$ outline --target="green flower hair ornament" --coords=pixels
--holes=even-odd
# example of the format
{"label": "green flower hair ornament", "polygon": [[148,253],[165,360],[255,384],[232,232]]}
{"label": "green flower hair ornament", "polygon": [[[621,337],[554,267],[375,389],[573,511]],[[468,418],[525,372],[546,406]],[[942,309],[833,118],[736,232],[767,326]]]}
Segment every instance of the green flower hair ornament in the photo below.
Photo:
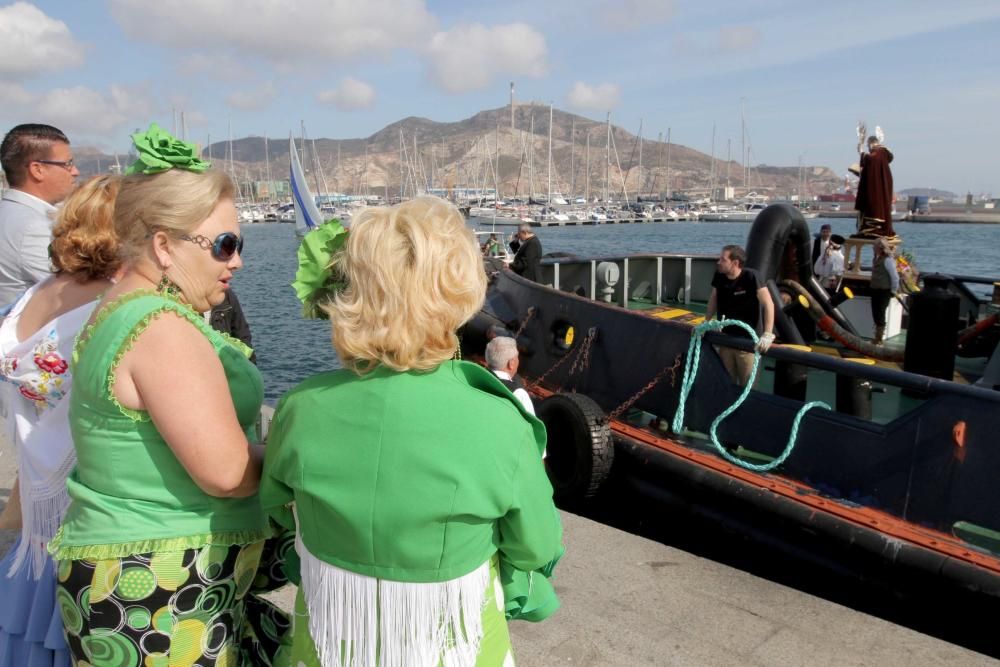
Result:
{"label": "green flower hair ornament", "polygon": [[309,319],[328,319],[328,315],[320,306],[331,300],[337,292],[343,289],[346,283],[343,277],[335,272],[331,266],[335,255],[343,246],[347,239],[348,230],[344,228],[338,219],[331,219],[305,235],[297,251],[298,269],[292,286],[303,305],[303,316]]}
{"label": "green flower hair ornament", "polygon": [[198,157],[198,150],[195,144],[186,142],[176,138],[164,130],[155,123],[151,123],[149,129],[143,133],[136,133],[130,136],[138,153],[138,159],[126,169],[125,174],[156,174],[175,168],[201,173],[207,170],[212,165]]}

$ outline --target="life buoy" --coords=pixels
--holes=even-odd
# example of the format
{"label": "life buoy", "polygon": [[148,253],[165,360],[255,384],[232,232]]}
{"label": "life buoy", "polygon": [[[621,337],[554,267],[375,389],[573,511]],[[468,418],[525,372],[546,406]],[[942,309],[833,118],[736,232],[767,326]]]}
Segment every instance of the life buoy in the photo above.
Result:
{"label": "life buoy", "polygon": [[570,502],[583,500],[595,495],[609,474],[614,459],[614,447],[610,426],[600,406],[586,395],[574,393],[569,394],[559,393],[546,398],[538,405],[536,415],[545,424],[547,432],[547,451],[546,466],[557,500]]}

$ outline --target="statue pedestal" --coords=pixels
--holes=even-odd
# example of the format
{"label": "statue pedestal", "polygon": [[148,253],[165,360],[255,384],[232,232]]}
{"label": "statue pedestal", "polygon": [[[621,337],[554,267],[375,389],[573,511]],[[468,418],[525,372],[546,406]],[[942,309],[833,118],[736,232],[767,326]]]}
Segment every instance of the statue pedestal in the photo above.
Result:
{"label": "statue pedestal", "polygon": [[[874,247],[879,238],[846,238],[844,244],[845,270],[844,279],[856,280],[868,282],[871,276],[871,270],[862,270],[862,255],[867,247],[871,249],[866,258],[870,267],[874,259]],[[894,252],[901,243],[899,236],[886,240]]]}

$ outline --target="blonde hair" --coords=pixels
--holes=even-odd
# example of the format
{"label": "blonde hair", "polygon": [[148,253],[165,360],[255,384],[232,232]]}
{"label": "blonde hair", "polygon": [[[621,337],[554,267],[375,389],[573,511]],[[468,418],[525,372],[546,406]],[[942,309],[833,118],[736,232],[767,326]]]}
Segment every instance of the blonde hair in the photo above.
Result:
{"label": "blonde hair", "polygon": [[211,169],[201,174],[179,169],[172,169],[153,175],[136,174],[123,177],[115,208],[114,223],[119,239],[123,259],[127,262],[133,261],[141,255],[155,231],[164,231],[173,236],[179,236],[189,232],[206,220],[221,200],[235,198],[236,190],[230,178],[222,171]]}
{"label": "blonde hair", "polygon": [[486,278],[481,256],[473,235],[456,207],[439,197],[421,197],[395,206],[365,209],[353,222],[344,249],[334,260],[334,269],[346,277],[347,287],[324,307],[331,320],[333,344],[343,364],[361,376],[381,364],[396,371],[431,370],[452,357],[458,346],[456,330],[480,309],[485,298]]}
{"label": "blonde hair", "polygon": [[116,176],[105,175],[89,179],[76,189],[66,200],[58,215],[57,221],[53,228],[50,249],[50,258],[56,274],[72,274],[80,282],[109,277],[120,267],[119,246],[113,223],[113,215],[115,202],[121,180]]}

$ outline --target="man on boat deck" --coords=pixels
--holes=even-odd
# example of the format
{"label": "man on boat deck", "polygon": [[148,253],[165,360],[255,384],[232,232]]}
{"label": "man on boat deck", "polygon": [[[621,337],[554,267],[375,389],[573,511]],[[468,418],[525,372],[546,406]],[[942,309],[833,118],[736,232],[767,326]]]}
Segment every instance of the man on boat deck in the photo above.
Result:
{"label": "man on boat deck", "polygon": [[832,232],[832,228],[830,224],[822,224],[819,235],[815,237],[812,250],[812,263],[815,267],[816,262],[823,256],[827,248]]}
{"label": "man on boat deck", "polygon": [[52,126],[39,124],[23,124],[10,129],[0,145],[0,162],[9,185],[0,202],[0,310],[9,306],[28,288],[49,276],[51,269],[49,251],[55,206],[73,192],[78,173],[68,139],[63,132]]}
{"label": "man on boat deck", "polygon": [[[717,263],[717,272],[713,278],[712,289],[706,312],[706,320],[712,320],[717,313],[720,319],[740,320],[753,328],[759,337],[757,348],[760,352],[766,352],[774,340],[773,328],[774,322],[774,305],[770,294],[756,270],[744,267],[746,256],[745,249],[736,245],[728,245],[723,247]],[[719,347],[718,352],[728,372],[735,382],[742,386],[746,384],[753,366],[754,354],[726,347]],[[722,332],[737,337],[749,338],[749,334],[742,327],[728,326]]]}
{"label": "man on boat deck", "polygon": [[517,373],[519,365],[519,355],[515,339],[507,336],[497,336],[488,343],[485,349],[485,356],[488,367],[508,389],[512,392],[528,413],[535,415],[532,401]]}
{"label": "man on boat deck", "polygon": [[511,249],[516,253],[510,267],[514,272],[532,281],[540,282],[542,276],[540,266],[542,251],[541,242],[533,232],[531,226],[526,223],[519,226],[516,238],[510,242]]}
{"label": "man on boat deck", "polygon": [[858,230],[856,235],[862,237],[879,237],[892,238],[896,236],[892,223],[893,178],[889,165],[893,159],[893,154],[874,136],[870,136],[867,140],[869,152],[861,155],[860,162],[860,178],[854,207],[858,212]]}

